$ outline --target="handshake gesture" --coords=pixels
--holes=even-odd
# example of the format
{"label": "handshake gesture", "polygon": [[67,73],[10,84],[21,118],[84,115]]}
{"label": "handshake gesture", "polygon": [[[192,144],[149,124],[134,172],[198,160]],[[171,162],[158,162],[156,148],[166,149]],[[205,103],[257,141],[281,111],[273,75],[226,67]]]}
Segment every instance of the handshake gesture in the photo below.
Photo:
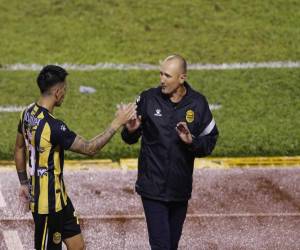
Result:
{"label": "handshake gesture", "polygon": [[115,114],[115,118],[112,123],[112,126],[116,129],[123,125],[126,125],[126,128],[131,132],[135,131],[140,125],[141,123],[140,116],[138,119],[136,109],[137,107],[135,103],[131,103],[125,104],[122,103],[117,105],[117,110]]}

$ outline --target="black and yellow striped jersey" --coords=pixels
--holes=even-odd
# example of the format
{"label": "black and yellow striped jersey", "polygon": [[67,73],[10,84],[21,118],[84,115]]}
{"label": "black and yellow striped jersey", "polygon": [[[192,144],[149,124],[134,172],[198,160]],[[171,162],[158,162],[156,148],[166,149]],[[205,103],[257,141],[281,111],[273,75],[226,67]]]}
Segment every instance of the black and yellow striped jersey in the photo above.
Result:
{"label": "black and yellow striped jersey", "polygon": [[64,151],[70,147],[75,140],[76,134],[68,129],[65,123],[57,119],[46,109],[35,103],[28,106],[21,114],[20,120],[18,128],[18,132],[22,134],[25,140],[28,154],[28,159],[29,165],[31,197],[30,206],[32,212],[36,212],[40,214],[46,214],[59,211],[66,206],[67,200],[67,195],[63,177]]}

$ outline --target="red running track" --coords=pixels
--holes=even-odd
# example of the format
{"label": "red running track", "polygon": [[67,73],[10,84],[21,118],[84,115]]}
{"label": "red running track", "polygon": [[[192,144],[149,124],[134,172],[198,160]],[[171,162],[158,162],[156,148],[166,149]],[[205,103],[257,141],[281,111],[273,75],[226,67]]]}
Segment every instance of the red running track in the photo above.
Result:
{"label": "red running track", "polygon": [[[300,168],[252,168],[246,169],[235,168],[231,169],[196,169],[194,175],[194,186],[193,195],[189,205],[188,216],[185,224],[179,249],[280,249],[300,249]],[[137,171],[105,170],[93,168],[84,170],[65,170],[65,180],[69,195],[80,215],[83,233],[88,249],[120,249],[136,250],[149,249],[147,234],[141,203],[139,197],[133,190]],[[10,249],[12,245],[11,241],[19,242],[24,249],[33,249],[33,226],[31,214],[23,211],[17,198],[18,181],[15,172],[11,170],[0,169],[0,249]]]}

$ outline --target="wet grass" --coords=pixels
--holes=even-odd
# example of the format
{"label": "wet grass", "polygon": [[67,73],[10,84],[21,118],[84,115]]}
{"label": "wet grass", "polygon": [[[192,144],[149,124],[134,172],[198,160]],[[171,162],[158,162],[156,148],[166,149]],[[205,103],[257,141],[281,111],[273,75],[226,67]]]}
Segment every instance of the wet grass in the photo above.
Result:
{"label": "wet grass", "polygon": [[130,63],[135,62],[156,63],[170,53],[180,53],[187,57],[190,62],[214,63],[252,61],[289,60],[300,60],[300,49],[299,45],[300,37],[300,12],[298,0],[255,1],[237,0],[230,1],[220,0],[191,0],[187,1],[175,0],[171,1],[165,0],[140,1],[126,0],[103,0],[99,1],[91,0],[62,1],[56,0],[26,1],[10,0],[0,0],[0,64],[27,63],[86,63],[91,64],[100,62]]}
{"label": "wet grass", "polygon": [[[218,144],[214,152],[214,156],[251,156],[300,155],[299,135],[300,131],[300,90],[299,85],[300,69],[257,69],[255,70],[211,71],[190,71],[189,76],[189,81],[194,88],[206,95],[210,103],[217,103],[221,105],[221,109],[213,111],[220,133]],[[72,130],[85,137],[90,138],[103,131],[114,115],[116,104],[122,101],[126,102],[134,100],[142,90],[157,85],[158,81],[158,72],[152,71],[119,71],[106,70],[90,72],[70,72],[69,81],[69,91],[62,107],[55,110],[55,115],[59,118],[64,120]],[[35,80],[36,72],[0,72],[0,105],[26,105],[33,102],[39,95]],[[0,159],[12,159],[12,155],[19,113],[0,113],[0,129],[1,133],[0,148]],[[117,159],[121,157],[137,157],[139,144],[132,147],[125,145],[117,134],[97,157]],[[79,85],[93,86],[98,92],[90,95],[79,93]],[[68,153],[66,158],[81,158],[83,157],[73,153]]]}

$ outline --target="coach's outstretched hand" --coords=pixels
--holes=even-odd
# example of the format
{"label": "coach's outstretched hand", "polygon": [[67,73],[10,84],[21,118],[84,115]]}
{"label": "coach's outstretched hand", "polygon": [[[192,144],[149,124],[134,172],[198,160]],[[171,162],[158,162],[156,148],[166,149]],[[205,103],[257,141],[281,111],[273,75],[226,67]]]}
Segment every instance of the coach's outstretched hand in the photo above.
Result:
{"label": "coach's outstretched hand", "polygon": [[137,116],[139,117],[135,117],[127,122],[126,125],[126,127],[130,134],[131,133],[135,131],[140,127],[141,123],[141,116]]}

